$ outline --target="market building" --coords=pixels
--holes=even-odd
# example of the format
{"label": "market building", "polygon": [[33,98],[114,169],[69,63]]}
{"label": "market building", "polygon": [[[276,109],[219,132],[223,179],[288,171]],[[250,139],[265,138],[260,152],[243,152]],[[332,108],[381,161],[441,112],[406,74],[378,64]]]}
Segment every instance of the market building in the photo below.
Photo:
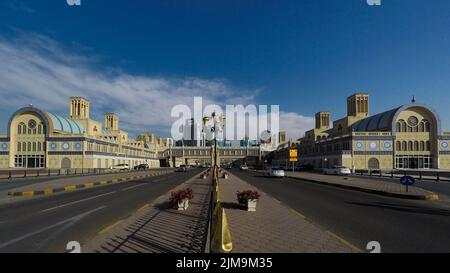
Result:
{"label": "market building", "polygon": [[127,132],[120,129],[119,124],[119,115],[115,113],[105,113],[105,122],[101,123],[90,118],[90,103],[87,99],[80,97],[71,97],[69,107],[70,111],[68,117],[44,111],[33,106],[26,107],[16,111],[9,120],[6,135],[0,137],[0,168],[53,168],[57,169],[84,168],[107,168],[119,164],[128,164],[132,167],[139,164],[146,163],[151,167],[160,167],[156,149],[148,145],[143,141],[130,140]]}
{"label": "market building", "polygon": [[[358,170],[424,169],[450,169],[450,132],[443,132],[441,128],[441,121],[437,112],[430,107],[413,99],[411,103],[374,115],[369,115],[369,93],[357,93],[347,98],[347,116],[332,122],[329,112],[318,112],[315,116],[315,128],[306,132],[304,137],[298,140],[296,145],[283,149],[297,148],[299,152],[299,160],[297,164],[313,166],[318,169],[327,168],[334,166],[342,166]],[[287,161],[286,152],[281,149],[272,155],[273,164],[283,165]]]}

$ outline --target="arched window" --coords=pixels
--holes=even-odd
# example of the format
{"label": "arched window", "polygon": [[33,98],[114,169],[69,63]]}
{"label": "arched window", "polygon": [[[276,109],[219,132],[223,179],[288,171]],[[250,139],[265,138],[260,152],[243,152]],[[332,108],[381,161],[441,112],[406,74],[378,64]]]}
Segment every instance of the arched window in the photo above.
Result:
{"label": "arched window", "polygon": [[408,151],[412,151],[413,149],[413,143],[414,142],[410,141],[408,143]]}
{"label": "arched window", "polygon": [[420,132],[425,132],[425,124],[423,121],[419,123],[418,130]]}
{"label": "arched window", "polygon": [[430,122],[426,121],[428,122],[425,122],[425,131],[427,132],[431,132],[431,126]]}
{"label": "arched window", "polygon": [[38,142],[37,147],[37,151],[40,152],[42,151],[42,146],[41,142]]}
{"label": "arched window", "polygon": [[37,146],[36,142],[33,142],[32,144],[32,148],[33,150],[31,151],[36,152]]}
{"label": "arched window", "polygon": [[18,126],[17,134],[20,135],[22,134],[22,127],[23,123],[20,123]]}
{"label": "arched window", "polygon": [[426,144],[426,149],[427,151],[431,151],[431,145],[430,141],[427,141]]}
{"label": "arched window", "polygon": [[399,122],[396,123],[396,128],[397,132],[401,132],[402,127],[401,129],[401,123]]}
{"label": "arched window", "polygon": [[32,151],[32,147],[31,142],[28,142],[27,145],[27,151]]}
{"label": "arched window", "polygon": [[396,143],[396,149],[397,151],[401,151],[402,150],[401,143],[402,142],[398,141]]}
{"label": "arched window", "polygon": [[419,143],[420,142],[416,141],[414,143],[414,151],[419,151]]}
{"label": "arched window", "polygon": [[26,143],[24,142],[22,142],[22,151],[25,152],[27,151]]}
{"label": "arched window", "polygon": [[21,152],[22,147],[20,142],[18,142],[17,145],[17,151],[20,152]]}
{"label": "arched window", "polygon": [[422,141],[420,143],[420,151],[424,151],[425,149],[425,143],[426,142]]}
{"label": "arched window", "polygon": [[402,143],[402,149],[403,151],[407,151],[407,143],[408,142],[404,141]]}
{"label": "arched window", "polygon": [[40,136],[42,133],[42,124],[39,124],[38,127],[37,131],[38,130],[37,134],[38,133]]}

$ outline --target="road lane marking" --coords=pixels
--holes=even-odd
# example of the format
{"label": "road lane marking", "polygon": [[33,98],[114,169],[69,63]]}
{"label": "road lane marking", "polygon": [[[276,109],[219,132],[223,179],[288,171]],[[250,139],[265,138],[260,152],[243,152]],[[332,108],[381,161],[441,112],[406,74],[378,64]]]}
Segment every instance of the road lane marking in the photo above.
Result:
{"label": "road lane marking", "polygon": [[151,204],[148,204],[144,205],[140,208],[137,210],[139,212],[151,206],[149,205]]}
{"label": "road lane marking", "polygon": [[102,206],[97,208],[78,215],[56,223],[33,232],[31,232],[11,240],[0,244],[0,249],[16,243],[23,240],[41,233],[62,225],[63,225],[62,229],[64,229],[72,225],[81,220],[88,215],[100,210],[104,208],[106,208],[106,206]]}
{"label": "road lane marking", "polygon": [[291,213],[292,212],[299,216],[303,219],[306,219],[306,216],[305,216],[299,212],[294,209],[291,208],[290,211],[291,209]]}
{"label": "road lane marking", "polygon": [[114,223],[99,231],[99,234],[104,234],[106,233],[115,227],[121,224],[124,220],[118,220],[118,221]]}
{"label": "road lane marking", "polygon": [[359,248],[355,246],[346,240],[341,237],[330,231],[326,231],[327,233],[348,247],[349,247],[353,252],[362,253],[364,252]]}
{"label": "road lane marking", "polygon": [[124,191],[132,189],[138,187],[146,185],[147,184],[139,184],[137,185],[131,186],[120,190],[120,191]]}
{"label": "road lane marking", "polygon": [[280,203],[282,202],[277,199],[273,197],[272,197],[275,202]]}
{"label": "road lane marking", "polygon": [[94,196],[79,200],[75,201],[60,205],[50,208],[41,211],[41,213],[42,213],[54,210],[60,208],[66,207],[72,205],[87,201],[101,197],[112,194],[117,192],[118,191],[113,191],[111,192],[110,192]]}

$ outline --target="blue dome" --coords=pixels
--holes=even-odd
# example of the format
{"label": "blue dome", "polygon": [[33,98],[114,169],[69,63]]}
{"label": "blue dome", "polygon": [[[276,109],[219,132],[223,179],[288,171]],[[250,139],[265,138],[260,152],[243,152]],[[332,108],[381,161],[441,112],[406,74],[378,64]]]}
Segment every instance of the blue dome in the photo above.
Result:
{"label": "blue dome", "polygon": [[363,119],[357,122],[352,125],[353,130],[357,132],[383,131],[389,131],[393,128],[391,128],[393,118],[401,107],[399,107],[394,109]]}
{"label": "blue dome", "polygon": [[56,130],[72,134],[82,134],[86,131],[85,130],[84,126],[78,122],[71,119],[60,116],[55,114],[49,113],[47,113],[51,120],[53,124],[54,128],[54,130]]}

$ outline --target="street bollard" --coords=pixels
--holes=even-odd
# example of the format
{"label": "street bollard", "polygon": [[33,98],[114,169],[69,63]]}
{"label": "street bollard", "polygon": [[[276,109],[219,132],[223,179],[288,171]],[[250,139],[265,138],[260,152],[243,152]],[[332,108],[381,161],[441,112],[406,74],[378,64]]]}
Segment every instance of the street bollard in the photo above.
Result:
{"label": "street bollard", "polygon": [[12,173],[13,172],[9,171],[9,175],[8,179],[12,179]]}

